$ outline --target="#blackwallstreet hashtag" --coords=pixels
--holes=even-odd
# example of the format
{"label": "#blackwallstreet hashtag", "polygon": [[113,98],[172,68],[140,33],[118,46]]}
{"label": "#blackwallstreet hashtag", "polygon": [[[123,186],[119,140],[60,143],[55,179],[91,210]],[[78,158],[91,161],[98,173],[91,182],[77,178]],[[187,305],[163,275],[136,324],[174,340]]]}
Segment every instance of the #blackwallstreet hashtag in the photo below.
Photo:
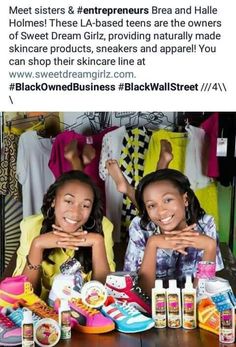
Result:
{"label": "#blackwallstreet hashtag", "polygon": [[9,86],[9,90],[11,91],[15,89],[15,84],[13,83],[12,82]]}
{"label": "#blackwallstreet hashtag", "polygon": [[124,88],[124,83],[120,83],[119,86],[119,91],[122,91]]}

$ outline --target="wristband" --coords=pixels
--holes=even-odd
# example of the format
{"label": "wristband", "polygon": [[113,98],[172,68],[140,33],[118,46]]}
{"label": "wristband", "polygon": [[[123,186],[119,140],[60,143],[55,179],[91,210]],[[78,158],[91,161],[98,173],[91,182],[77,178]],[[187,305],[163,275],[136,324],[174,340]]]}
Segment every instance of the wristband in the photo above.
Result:
{"label": "wristband", "polygon": [[215,262],[205,261],[199,261],[197,265],[196,278],[201,279],[210,279],[214,277],[215,275],[216,270],[216,266]]}
{"label": "wristband", "polygon": [[26,257],[27,267],[28,269],[33,270],[39,270],[41,268],[41,264],[35,265],[33,265],[30,263],[28,255]]}

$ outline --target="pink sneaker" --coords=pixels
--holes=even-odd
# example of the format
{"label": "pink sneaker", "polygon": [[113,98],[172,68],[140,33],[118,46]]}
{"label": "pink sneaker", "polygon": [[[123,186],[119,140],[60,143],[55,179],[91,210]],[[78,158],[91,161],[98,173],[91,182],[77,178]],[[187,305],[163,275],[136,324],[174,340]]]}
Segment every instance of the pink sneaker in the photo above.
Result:
{"label": "pink sneaker", "polygon": [[130,303],[137,309],[140,311],[151,315],[151,306],[149,297],[143,293],[140,287],[138,287],[136,277],[131,274],[126,274],[122,273],[114,273],[107,276],[105,286],[107,290],[108,295],[113,296],[117,301]]}
{"label": "pink sneaker", "polygon": [[109,332],[115,329],[115,325],[113,321],[109,318],[105,317],[101,312],[95,309],[89,307],[83,304],[81,299],[72,299],[68,302],[71,309],[71,315],[73,324],[74,323],[73,327],[77,330],[81,332],[86,333],[96,334]]}
{"label": "pink sneaker", "polygon": [[16,326],[10,319],[0,312],[0,346],[14,346],[21,345],[22,341],[21,332],[21,328]]}
{"label": "pink sneaker", "polygon": [[38,301],[41,300],[34,292],[31,283],[29,282],[27,277],[23,275],[19,275],[21,276],[9,277],[5,278],[0,284],[0,306],[3,307],[10,306],[11,308],[15,304],[19,302],[25,302],[29,305],[33,304]]}

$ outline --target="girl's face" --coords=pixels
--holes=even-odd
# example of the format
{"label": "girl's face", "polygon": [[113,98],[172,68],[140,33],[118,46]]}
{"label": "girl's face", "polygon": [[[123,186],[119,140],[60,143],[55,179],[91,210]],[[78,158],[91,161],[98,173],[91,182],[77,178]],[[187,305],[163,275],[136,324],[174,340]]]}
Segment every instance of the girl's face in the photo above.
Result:
{"label": "girl's face", "polygon": [[52,205],[55,209],[55,225],[62,227],[64,231],[71,233],[77,231],[80,227],[86,223],[91,213],[92,207],[93,207],[94,195],[91,187],[84,183],[77,180],[73,180],[66,183],[57,190],[56,195],[54,201]]}
{"label": "girl's face", "polygon": [[180,230],[186,226],[185,207],[188,206],[187,193],[181,195],[178,190],[173,184],[173,183],[167,180],[157,182],[153,182],[144,188],[143,197],[144,203],[149,217],[155,224],[159,226],[162,232],[169,231]]}

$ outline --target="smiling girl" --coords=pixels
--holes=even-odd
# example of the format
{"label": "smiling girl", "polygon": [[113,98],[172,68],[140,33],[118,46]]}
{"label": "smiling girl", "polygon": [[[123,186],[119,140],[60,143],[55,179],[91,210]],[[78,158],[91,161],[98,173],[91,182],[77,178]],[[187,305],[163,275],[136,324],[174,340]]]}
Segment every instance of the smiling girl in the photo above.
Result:
{"label": "smiling girl", "polygon": [[[22,274],[26,275],[36,291],[40,286],[40,279],[43,292],[41,296],[43,299],[50,288],[52,284],[54,276],[60,272],[60,267],[69,257],[76,257],[81,263],[84,269],[84,275],[88,274],[94,279],[104,282],[109,271],[114,269],[114,265],[112,257],[112,229],[110,223],[102,214],[102,207],[99,193],[95,185],[87,175],[80,171],[75,170],[62,174],[49,188],[44,197],[42,212],[43,216],[36,216],[39,220],[40,228],[32,229],[28,228],[28,232],[22,230],[21,239],[21,243],[17,253],[18,254],[17,265],[14,275]],[[30,223],[32,218],[29,217],[21,223],[21,229],[24,229],[24,224]]]}
{"label": "smiling girl", "polygon": [[139,283],[143,290],[150,294],[156,278],[173,278],[180,279],[187,274],[195,275],[197,263],[202,260],[216,262],[216,269],[219,270],[223,268],[223,264],[218,245],[218,238],[213,217],[206,214],[201,207],[197,198],[191,188],[188,178],[179,171],[171,169],[161,169],[144,177],[140,182],[136,191],[135,196],[141,217],[135,217],[130,226],[129,233],[130,237],[125,258],[124,271],[137,271],[139,275]]}

